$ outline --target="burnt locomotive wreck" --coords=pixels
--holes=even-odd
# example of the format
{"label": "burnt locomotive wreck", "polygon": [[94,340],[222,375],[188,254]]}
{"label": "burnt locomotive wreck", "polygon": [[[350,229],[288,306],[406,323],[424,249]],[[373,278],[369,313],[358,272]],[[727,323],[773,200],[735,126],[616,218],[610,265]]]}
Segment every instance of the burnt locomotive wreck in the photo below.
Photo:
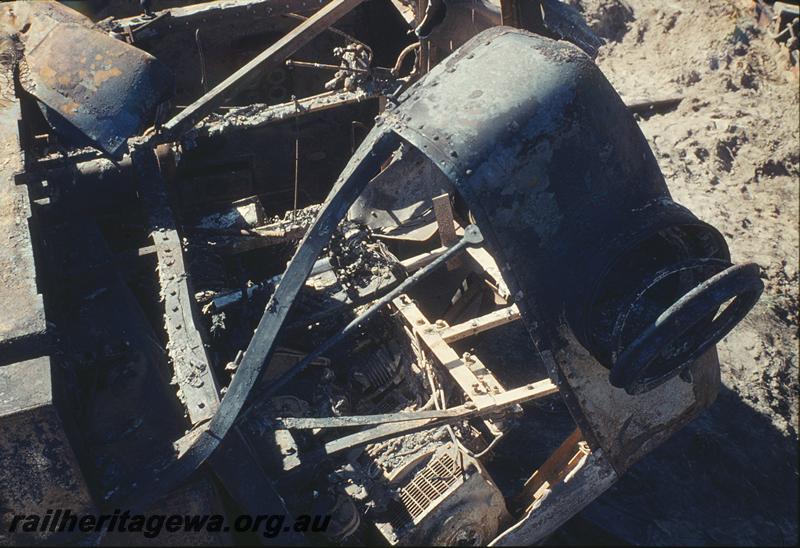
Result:
{"label": "burnt locomotive wreck", "polygon": [[[411,3],[374,0],[291,1],[209,2],[129,17],[109,16],[96,23],[54,2],[2,4],[2,210],[0,354],[0,462],[2,519],[59,508],[95,514],[122,508],[148,513],[331,515],[326,531],[278,535],[280,543],[527,544],[542,540],[610,486],[628,467],[712,403],[720,382],[715,345],[751,309],[762,289],[756,264],[733,265],[723,236],[672,199],[652,153],[630,112],[591,60],[599,44],[577,15],[557,1]],[[85,540],[53,530],[27,534],[2,528],[7,542],[126,542],[125,532],[95,533]],[[164,533],[157,543],[274,542],[260,532]]]}

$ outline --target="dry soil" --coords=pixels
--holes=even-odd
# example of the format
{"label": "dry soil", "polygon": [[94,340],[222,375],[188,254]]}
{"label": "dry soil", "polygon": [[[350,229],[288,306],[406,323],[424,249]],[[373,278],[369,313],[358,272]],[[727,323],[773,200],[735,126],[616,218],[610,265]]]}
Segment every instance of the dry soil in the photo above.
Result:
{"label": "dry soil", "polygon": [[725,234],[735,262],[756,262],[763,268],[764,294],[752,313],[718,345],[724,387],[716,403],[706,413],[633,468],[616,486],[581,514],[623,540],[640,544],[795,544],[798,539],[798,219],[800,163],[800,121],[797,77],[786,69],[786,52],[756,25],[750,0],[569,0],[607,42],[598,55],[597,63],[627,103],[678,96],[684,98],[674,110],[640,118],[640,125],[657,158],[674,198]]}

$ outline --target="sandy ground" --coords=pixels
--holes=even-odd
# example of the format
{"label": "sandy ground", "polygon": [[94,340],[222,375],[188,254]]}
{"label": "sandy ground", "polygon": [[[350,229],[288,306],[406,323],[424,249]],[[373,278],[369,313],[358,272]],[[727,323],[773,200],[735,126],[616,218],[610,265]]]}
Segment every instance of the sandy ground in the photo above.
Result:
{"label": "sandy ground", "polygon": [[621,482],[584,512],[584,517],[602,524],[614,534],[635,543],[794,544],[797,540],[798,482],[797,440],[798,420],[798,227],[800,146],[797,78],[785,69],[780,47],[755,24],[750,0],[571,0],[597,32],[607,40],[596,61],[626,102],[677,96],[685,97],[675,110],[639,120],[676,200],[719,229],[729,242],[734,262],[757,262],[764,271],[765,294],[747,318],[719,346],[724,388],[713,408],[630,471]]}

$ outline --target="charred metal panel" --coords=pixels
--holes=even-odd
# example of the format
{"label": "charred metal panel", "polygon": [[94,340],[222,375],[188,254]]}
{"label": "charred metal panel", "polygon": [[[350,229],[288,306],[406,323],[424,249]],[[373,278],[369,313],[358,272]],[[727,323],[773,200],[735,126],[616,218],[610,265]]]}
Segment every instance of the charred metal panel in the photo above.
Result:
{"label": "charred metal panel", "polygon": [[623,390],[612,386],[607,382],[607,371],[598,365],[595,359],[578,343],[566,328],[560,332],[570,343],[554,356],[554,363],[550,361],[549,374],[555,378],[563,397],[570,408],[577,411],[576,422],[585,426],[585,430],[606,453],[606,457],[620,475],[629,467],[680,429],[713,403],[721,385],[718,359],[715,347],[709,350],[689,367],[692,383],[676,377],[644,394],[630,395]]}
{"label": "charred metal panel", "polygon": [[[487,0],[457,0],[446,2],[446,11],[443,19],[430,33],[429,39],[431,48],[430,57],[432,63],[438,62],[478,33],[491,27],[501,24],[501,18],[500,7]],[[424,29],[430,13],[430,8],[426,8],[426,17],[419,25]],[[445,2],[437,2],[441,5]]]}
{"label": "charred metal panel", "polygon": [[280,214],[292,207],[294,194],[294,175],[295,137],[297,137],[300,166],[298,172],[298,205],[302,207],[321,202],[353,151],[351,124],[352,119],[368,122],[376,112],[376,101],[364,101],[332,110],[308,114],[300,118],[252,128],[246,127],[236,131],[217,132],[208,137],[202,135],[204,128],[200,129],[191,149],[186,145],[177,171],[176,186],[183,210],[203,211],[229,200],[235,200],[258,194],[268,215]]}
{"label": "charred metal panel", "polygon": [[[59,273],[60,284],[48,292],[50,304],[61,312],[52,318],[61,328],[63,360],[62,369],[72,374],[56,379],[63,397],[63,409],[71,414],[84,445],[84,453],[78,454],[88,488],[100,506],[131,470],[145,470],[156,460],[170,457],[174,450],[171,442],[183,433],[187,423],[183,420],[183,410],[169,386],[169,371],[165,350],[133,294],[117,272],[109,246],[96,224],[85,219],[74,220],[57,226],[43,235],[51,249],[55,250],[46,268]],[[148,514],[210,515],[223,513],[213,481],[208,475],[199,475],[184,486],[172,492],[146,510]],[[103,545],[123,545],[149,543],[156,545],[212,545],[229,543],[228,534],[205,531],[164,532],[154,539],[143,538],[140,533],[116,531],[105,534]],[[81,537],[73,536],[57,540],[75,542]]]}
{"label": "charred metal panel", "polygon": [[[580,13],[572,6],[559,0],[539,0],[543,26],[549,34],[556,38],[569,41],[576,45],[593,58],[597,56],[598,48],[604,43],[594,33],[584,20]],[[529,27],[522,27],[531,30],[536,30]]]}
{"label": "charred metal panel", "polygon": [[48,304],[53,310],[51,321],[58,325],[65,370],[72,374],[61,381],[65,400],[93,458],[86,466],[88,480],[94,492],[104,496],[120,482],[123,471],[146,466],[155,454],[171,454],[173,440],[183,432],[187,424],[183,419],[183,410],[169,386],[170,375],[165,349],[130,289],[120,277],[107,242],[95,222],[85,219],[57,225],[43,235],[52,253],[45,267],[55,279],[48,292]]}
{"label": "charred metal panel", "polygon": [[500,534],[491,542],[490,546],[511,546],[534,545],[543,541],[560,527],[567,519],[580,511],[614,484],[618,477],[601,450],[596,450],[585,456],[575,469],[564,478],[550,487],[542,498],[535,501],[522,518]]}
{"label": "charred metal panel", "polygon": [[445,175],[429,162],[425,156],[416,149],[407,145],[398,149],[389,165],[377,176],[371,182],[357,199],[348,213],[348,218],[358,221],[389,236],[410,239],[428,240],[437,230],[432,200],[433,197],[452,190],[452,185]]}
{"label": "charred metal panel", "polygon": [[[220,22],[227,23],[235,22],[238,27],[250,26],[254,27],[263,25],[265,19],[278,17],[287,13],[304,13],[318,9],[325,4],[325,0],[286,0],[279,2],[272,0],[218,0],[197,3],[186,6],[172,7],[148,16],[139,15],[113,21],[110,25],[113,31],[120,34],[120,38],[127,37],[135,41],[162,39],[167,38],[177,30],[205,27],[210,23]],[[243,18],[247,19],[249,25],[240,25]]]}
{"label": "charred metal panel", "polygon": [[[504,25],[524,29],[547,37],[564,40],[576,45],[593,58],[597,55],[598,49],[602,44],[602,40],[596,36],[573,7],[556,0],[472,0],[439,0],[431,3],[439,7],[433,11],[444,12],[443,19],[434,27],[431,22],[432,12],[430,7],[426,9],[425,18],[418,28],[433,27],[433,29],[428,28],[430,44],[430,59],[432,64],[437,63],[477,34],[489,28]],[[440,7],[446,4],[446,10]]]}
{"label": "charred metal panel", "polygon": [[[273,16],[264,9],[248,9],[246,4],[238,7],[226,16],[215,17],[202,15],[185,21],[167,16],[154,20],[140,31],[133,33],[134,44],[165,63],[175,76],[175,105],[186,106],[225,79],[235,69],[244,65],[267,46],[289,32],[297,23],[287,17]],[[265,102],[269,100],[280,102],[289,100],[293,77],[285,67],[279,67],[256,76],[237,93],[230,96],[234,104],[246,105],[254,101]],[[303,87],[296,91],[297,96],[303,96]]]}
{"label": "charred metal panel", "polygon": [[[33,2],[26,4],[5,4],[1,18],[13,21],[24,48],[25,63],[20,78],[23,87],[44,105],[43,111],[50,124],[69,141],[76,145],[91,144],[112,155],[121,154],[127,138],[146,128],[144,124],[152,124],[156,107],[171,94],[173,83],[169,70],[153,57],[92,27],[90,21],[71,11],[68,17],[56,12],[49,2]],[[80,52],[75,51],[75,44],[80,44]]]}

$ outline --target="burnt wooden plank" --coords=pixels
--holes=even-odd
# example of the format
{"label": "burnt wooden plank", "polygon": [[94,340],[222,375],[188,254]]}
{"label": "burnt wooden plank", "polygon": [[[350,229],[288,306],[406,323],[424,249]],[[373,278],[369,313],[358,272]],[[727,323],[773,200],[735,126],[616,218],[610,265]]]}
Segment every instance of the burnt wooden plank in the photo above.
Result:
{"label": "burnt wooden plank", "polygon": [[406,295],[402,295],[393,301],[394,306],[400,313],[407,325],[416,333],[427,348],[450,374],[470,399],[474,400],[482,395],[479,388],[481,384],[479,379],[451,347],[443,340],[435,326],[431,324],[414,303]]}
{"label": "burnt wooden plank", "polygon": [[191,138],[203,137],[212,137],[240,131],[258,128],[283,121],[377,98],[381,96],[380,90],[364,91],[360,90],[352,91],[344,91],[327,92],[276,105],[249,105],[244,107],[232,108],[219,117],[211,117],[198,126],[198,135]]}
{"label": "burnt wooden plank", "polygon": [[518,495],[517,500],[520,506],[529,506],[534,499],[534,496],[544,484],[551,484],[557,481],[558,475],[571,460],[575,454],[582,453],[582,449],[579,444],[583,441],[581,429],[577,428],[525,482],[522,492]]}
{"label": "burnt wooden plank", "polygon": [[[455,224],[450,195],[446,193],[432,198],[433,207],[441,243],[443,247],[449,247],[455,244],[459,238],[456,233]],[[455,258],[448,261],[447,266],[448,270],[453,270],[457,268],[461,265],[461,258]]]}
{"label": "burnt wooden plank", "polygon": [[520,319],[520,314],[516,304],[493,311],[487,314],[459,324],[444,328],[441,332],[441,337],[448,343],[452,343],[512,322]]}
{"label": "burnt wooden plank", "polygon": [[577,459],[568,463],[568,473],[556,480],[537,498],[530,500],[530,506],[526,508],[519,521],[509,527],[490,543],[494,546],[528,546],[540,543],[565,522],[575,515],[610,487],[617,479],[616,473],[605,457],[602,450],[598,449],[582,455]]}

